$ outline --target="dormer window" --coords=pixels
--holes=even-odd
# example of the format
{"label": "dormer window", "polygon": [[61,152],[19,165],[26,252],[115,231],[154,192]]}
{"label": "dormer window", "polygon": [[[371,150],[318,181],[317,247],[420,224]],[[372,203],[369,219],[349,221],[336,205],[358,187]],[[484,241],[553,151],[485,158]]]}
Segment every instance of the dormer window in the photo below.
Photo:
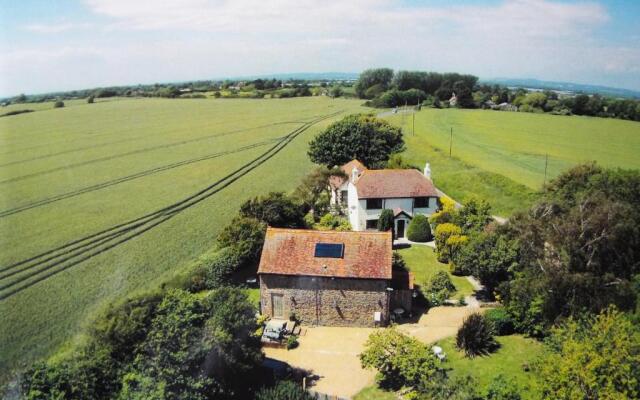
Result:
{"label": "dormer window", "polygon": [[366,208],[369,210],[377,210],[382,209],[382,199],[378,198],[374,198],[370,199],[366,199]]}

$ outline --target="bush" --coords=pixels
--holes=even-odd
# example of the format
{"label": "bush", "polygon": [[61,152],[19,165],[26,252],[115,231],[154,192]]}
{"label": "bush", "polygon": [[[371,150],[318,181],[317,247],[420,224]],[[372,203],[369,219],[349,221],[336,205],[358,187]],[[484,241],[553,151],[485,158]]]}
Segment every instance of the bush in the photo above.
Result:
{"label": "bush", "polygon": [[347,218],[339,216],[330,213],[326,213],[315,226],[316,229],[321,230],[351,231],[351,227],[349,222]]}
{"label": "bush", "polygon": [[438,261],[445,263],[449,263],[450,250],[447,245],[447,240],[452,236],[457,235],[461,235],[462,231],[460,227],[451,223],[445,223],[437,226],[435,230],[435,241]]}
{"label": "bush", "polygon": [[87,103],[90,104],[94,103],[94,96],[89,96],[87,99]]}
{"label": "bush", "polygon": [[394,215],[392,210],[388,209],[383,209],[378,220],[378,231],[388,231],[392,229],[394,225]]}
{"label": "bush", "polygon": [[314,398],[299,385],[290,381],[279,381],[274,387],[261,389],[255,396],[255,400],[314,400]]}
{"label": "bush", "polygon": [[222,230],[217,239],[217,243],[220,248],[231,247],[238,257],[241,264],[245,264],[257,260],[260,255],[266,231],[266,224],[254,218],[246,217],[236,217]]}
{"label": "bush", "polygon": [[365,350],[359,355],[363,368],[374,369],[378,370],[377,380],[381,387],[396,390],[402,387],[415,387],[424,382],[443,375],[443,371],[438,367],[439,361],[429,347],[416,339],[401,333],[394,329],[387,329],[374,332],[369,337],[365,345]]}
{"label": "bush", "polygon": [[65,105],[63,101],[59,100],[54,103],[54,108],[63,108]]}
{"label": "bush", "polygon": [[490,322],[496,335],[501,336],[513,334],[515,330],[514,327],[514,322],[508,312],[505,308],[495,308],[487,311],[484,315],[487,321]]}
{"label": "bush", "polygon": [[429,306],[437,306],[443,304],[456,290],[456,289],[447,273],[443,271],[438,271],[431,279],[427,287],[427,291],[425,296],[429,302]]}
{"label": "bush", "polygon": [[297,335],[290,335],[289,337],[288,335],[286,342],[286,346],[287,350],[289,350],[297,348],[299,344]]}
{"label": "bush", "polygon": [[226,247],[214,254],[211,258],[202,260],[205,271],[205,284],[207,288],[211,289],[229,285],[231,282],[232,274],[237,271],[241,263],[241,259],[234,249],[231,247]]}
{"label": "bush", "polygon": [[488,388],[486,399],[489,400],[521,400],[520,389],[515,382],[510,380],[506,380],[503,375],[497,375],[491,382]]}
{"label": "bush", "polygon": [[415,242],[427,242],[432,239],[431,228],[428,219],[423,215],[418,214],[414,216],[408,227],[407,234],[408,239]]}
{"label": "bush", "polygon": [[272,192],[267,195],[257,197],[246,202],[240,207],[240,215],[246,217],[254,218],[267,224],[274,227],[299,228],[305,227],[304,214],[302,208],[282,192]]}
{"label": "bush", "polygon": [[473,313],[466,318],[457,333],[456,338],[456,344],[457,348],[465,352],[466,356],[471,358],[476,356],[488,354],[496,349],[498,345],[493,336],[493,328],[489,322],[479,313]]}

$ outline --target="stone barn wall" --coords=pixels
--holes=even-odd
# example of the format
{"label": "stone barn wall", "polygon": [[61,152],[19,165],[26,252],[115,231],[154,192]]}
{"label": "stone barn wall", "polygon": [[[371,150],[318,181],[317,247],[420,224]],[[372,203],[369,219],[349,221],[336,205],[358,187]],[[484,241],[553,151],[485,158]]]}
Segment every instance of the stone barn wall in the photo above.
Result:
{"label": "stone barn wall", "polygon": [[271,294],[283,294],[284,315],[287,319],[292,312],[307,325],[373,327],[377,325],[374,320],[374,312],[381,312],[382,320],[381,325],[386,325],[388,318],[388,313],[390,297],[387,291],[387,281],[383,280],[295,276],[260,274],[261,313],[272,316]]}

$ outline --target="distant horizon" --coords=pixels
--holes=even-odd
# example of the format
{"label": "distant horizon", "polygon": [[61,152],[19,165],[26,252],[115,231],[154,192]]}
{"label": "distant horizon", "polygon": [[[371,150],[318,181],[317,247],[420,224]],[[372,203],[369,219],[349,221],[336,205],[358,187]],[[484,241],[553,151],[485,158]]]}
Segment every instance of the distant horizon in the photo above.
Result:
{"label": "distant horizon", "polygon": [[[336,75],[344,75],[353,76],[354,80],[359,76],[360,72],[325,71],[327,72],[284,72],[261,74],[253,74],[233,76],[225,76],[209,78],[181,79],[177,80],[155,81],[128,83],[120,83],[96,86],[88,86],[65,89],[59,89],[41,92],[32,93],[26,92],[20,92],[9,95],[0,94],[0,99],[4,100],[13,98],[23,94],[27,96],[40,96],[59,93],[66,93],[74,91],[81,91],[103,89],[101,88],[142,86],[157,84],[163,85],[172,84],[179,84],[193,82],[219,81],[230,80],[249,80],[273,78],[280,79],[303,79],[302,76],[307,75],[317,75],[319,80],[321,76]],[[593,83],[547,79],[543,79],[532,77],[510,77],[500,76],[491,78],[483,77],[478,77],[480,82],[486,82],[487,83],[505,81],[535,81],[545,84],[566,84],[582,86],[592,86],[597,88],[631,92],[636,96],[640,97],[640,90],[633,89],[625,87],[619,87],[607,85],[601,85]],[[428,71],[441,73],[450,72],[456,72],[464,74],[468,72],[462,71],[447,71]],[[419,70],[410,68],[406,70],[414,71]]]}
{"label": "distant horizon", "polygon": [[126,84],[130,82],[175,82],[233,76],[269,76],[274,71],[361,71],[369,67],[387,66],[397,70],[456,71],[483,77],[534,77],[539,80],[581,83],[640,91],[640,3],[611,0],[457,0],[358,0],[346,2],[337,0],[283,0],[275,3],[250,0],[223,2],[215,0],[60,0],[53,2],[24,0],[3,4],[0,13],[0,95],[10,96],[22,93],[47,93]]}

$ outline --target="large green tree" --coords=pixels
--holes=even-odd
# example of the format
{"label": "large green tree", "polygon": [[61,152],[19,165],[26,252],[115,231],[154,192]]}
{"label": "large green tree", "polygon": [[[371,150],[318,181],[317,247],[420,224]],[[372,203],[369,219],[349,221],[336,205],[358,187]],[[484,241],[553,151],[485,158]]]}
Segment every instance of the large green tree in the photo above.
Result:
{"label": "large green tree", "polygon": [[393,70],[388,68],[378,68],[376,69],[367,69],[361,73],[358,80],[355,85],[355,91],[359,98],[365,98],[367,90],[375,86],[379,86],[381,91],[387,90],[391,83],[393,76]]}
{"label": "large green tree", "polygon": [[554,329],[549,341],[549,350],[538,365],[538,371],[541,379],[543,398],[551,400],[578,399],[640,399],[640,329],[624,315],[613,308],[609,308],[597,316],[581,320],[571,319],[558,328]]}
{"label": "large green tree", "polygon": [[386,121],[367,115],[356,115],[348,116],[339,121],[332,124],[324,131],[314,138],[310,143],[308,154],[313,162],[330,166],[338,166],[357,158],[369,168],[383,167],[392,154],[401,151],[405,148],[401,130]]}

